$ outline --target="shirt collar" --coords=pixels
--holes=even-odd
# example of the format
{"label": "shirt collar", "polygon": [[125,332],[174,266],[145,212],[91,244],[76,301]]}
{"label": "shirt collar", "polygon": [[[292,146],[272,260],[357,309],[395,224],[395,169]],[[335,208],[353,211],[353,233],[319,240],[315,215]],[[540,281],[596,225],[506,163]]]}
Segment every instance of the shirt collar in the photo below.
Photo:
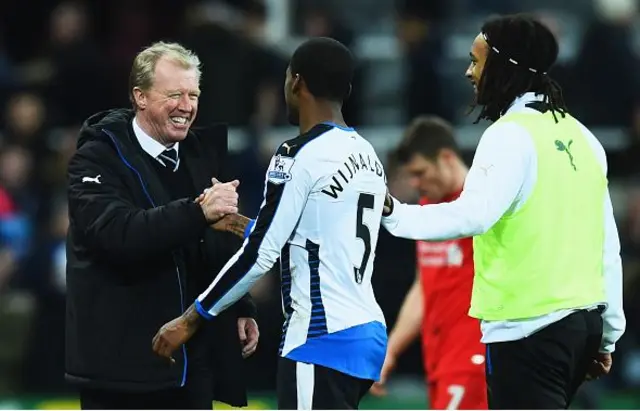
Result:
{"label": "shirt collar", "polygon": [[166,150],[173,147],[178,154],[179,147],[179,143],[176,142],[172,147],[167,147],[162,144],[147,134],[139,125],[136,117],[134,117],[132,124],[133,130],[136,137],[143,150],[147,153],[154,158],[156,158]]}
{"label": "shirt collar", "polygon": [[544,101],[544,94],[537,94],[533,92],[527,92],[516,98],[508,109],[505,113],[506,114],[514,112],[518,112],[529,109],[525,106],[531,102],[540,101]]}
{"label": "shirt collar", "polygon": [[451,202],[455,200],[461,195],[462,191],[462,189],[461,189],[454,192],[444,196],[440,201],[436,202],[432,201],[426,196],[422,196],[420,200],[420,204],[422,205],[433,204],[446,203]]}
{"label": "shirt collar", "polygon": [[452,193],[451,193],[443,198],[441,202],[444,203],[446,203],[451,202],[455,200],[461,195],[462,191],[462,189],[460,189],[456,191]]}

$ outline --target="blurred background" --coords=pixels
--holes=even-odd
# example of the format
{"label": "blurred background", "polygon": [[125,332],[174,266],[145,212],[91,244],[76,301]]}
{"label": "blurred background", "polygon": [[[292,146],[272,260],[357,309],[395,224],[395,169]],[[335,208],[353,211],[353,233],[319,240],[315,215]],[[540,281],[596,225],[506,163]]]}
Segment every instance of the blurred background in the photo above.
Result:
{"label": "blurred background", "polygon": [[[0,408],[77,408],[75,393],[64,383],[65,235],[68,222],[65,195],[66,163],[74,151],[78,128],[86,117],[99,110],[128,106],[127,79],[132,59],[141,48],[157,40],[178,41],[197,52],[203,63],[199,123],[224,122],[230,123],[231,175],[241,179],[241,202],[245,215],[255,215],[261,202],[264,170],[275,146],[298,133],[285,123],[282,88],[288,57],[306,36],[331,36],[351,47],[359,62],[352,96],[345,107],[346,120],[370,140],[383,160],[399,140],[404,126],[417,114],[436,114],[454,123],[467,160],[471,160],[476,144],[487,124],[472,125],[475,116],[466,115],[473,91],[464,76],[470,46],[484,19],[493,13],[536,12],[558,36],[561,46],[561,58],[551,74],[562,84],[571,112],[593,130],[608,152],[611,189],[623,245],[627,330],[616,351],[612,376],[588,385],[581,393],[576,408],[640,408],[640,106],[638,56],[640,49],[640,11],[636,0],[290,0],[97,0],[75,1],[37,0],[1,0],[0,27]],[[274,408],[275,365],[282,319],[277,275],[269,275],[254,288],[262,335],[258,352],[247,363],[247,378],[251,387],[251,408]],[[382,229],[373,281],[390,327],[415,274],[415,245],[411,241],[393,239]],[[387,398],[366,398],[361,408],[426,408],[426,394],[418,342],[400,361]],[[416,201],[417,197],[391,163],[386,164],[391,191],[404,201]]]}

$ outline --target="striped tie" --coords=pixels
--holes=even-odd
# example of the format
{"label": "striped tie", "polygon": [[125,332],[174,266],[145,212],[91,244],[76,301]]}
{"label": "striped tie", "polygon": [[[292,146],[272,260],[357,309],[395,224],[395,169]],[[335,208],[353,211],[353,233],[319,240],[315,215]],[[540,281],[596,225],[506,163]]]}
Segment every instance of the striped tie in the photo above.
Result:
{"label": "striped tie", "polygon": [[162,161],[167,168],[171,168],[174,171],[178,170],[179,162],[178,154],[174,147],[166,150],[158,156]]}

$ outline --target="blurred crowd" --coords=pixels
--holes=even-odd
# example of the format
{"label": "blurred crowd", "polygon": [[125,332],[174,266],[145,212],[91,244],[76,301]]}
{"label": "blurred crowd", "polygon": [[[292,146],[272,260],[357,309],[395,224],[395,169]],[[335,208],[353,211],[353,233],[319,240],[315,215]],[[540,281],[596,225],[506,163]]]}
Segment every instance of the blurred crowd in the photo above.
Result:
{"label": "blurred crowd", "polygon": [[[563,56],[551,74],[562,84],[571,112],[588,126],[618,129],[625,135],[622,144],[609,149],[609,166],[623,244],[628,331],[619,347],[614,376],[605,382],[611,390],[640,388],[640,197],[640,104],[638,66],[638,5],[635,0],[554,1],[460,0],[351,0],[347,11],[343,1],[285,0],[207,0],[203,1],[131,0],[60,1],[56,0],[4,0],[0,20],[0,258],[0,396],[5,393],[65,393],[68,389],[64,383],[65,235],[68,223],[65,191],[67,162],[74,151],[78,128],[89,115],[108,108],[128,106],[127,85],[132,57],[144,46],[158,40],[179,41],[199,55],[203,63],[199,123],[224,122],[244,130],[252,143],[229,154],[229,174],[240,178],[243,212],[254,216],[262,198],[263,172],[269,155],[261,138],[268,129],[285,125],[282,87],[289,51],[266,34],[279,2],[288,4],[289,37],[331,36],[352,47],[361,62],[354,83],[354,92],[345,108],[346,121],[355,127],[377,125],[367,113],[374,110],[371,88],[384,86],[386,73],[398,72],[399,84],[381,104],[392,104],[397,113],[393,119],[400,127],[417,114],[436,114],[458,125],[470,121],[464,116],[470,93],[461,92],[468,48],[482,18],[490,14],[528,10],[537,12],[571,51]],[[409,241],[392,239],[383,232],[378,253],[375,281],[380,302],[391,324],[414,274],[414,245]],[[250,378],[253,389],[272,389],[280,319],[277,275],[260,282],[254,292],[260,302],[261,348],[253,360],[255,372]],[[380,64],[360,54],[363,37],[388,37],[401,56]],[[400,176],[395,176],[393,164],[387,164],[392,190],[405,200],[415,199]],[[400,372],[420,374],[419,350],[414,350],[401,365]],[[562,19],[568,13],[580,22],[580,31]],[[450,57],[454,47],[464,50],[462,60]],[[459,47],[454,39],[468,40]]]}

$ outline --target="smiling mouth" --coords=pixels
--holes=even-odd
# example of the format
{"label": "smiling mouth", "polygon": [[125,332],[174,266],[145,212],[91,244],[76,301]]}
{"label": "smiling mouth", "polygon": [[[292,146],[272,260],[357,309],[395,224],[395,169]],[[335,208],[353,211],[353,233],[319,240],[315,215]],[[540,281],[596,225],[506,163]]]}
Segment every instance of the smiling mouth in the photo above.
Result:
{"label": "smiling mouth", "polygon": [[188,123],[189,119],[185,117],[180,117],[172,116],[174,117],[170,117],[171,122],[176,125],[181,125],[179,126],[185,125]]}

